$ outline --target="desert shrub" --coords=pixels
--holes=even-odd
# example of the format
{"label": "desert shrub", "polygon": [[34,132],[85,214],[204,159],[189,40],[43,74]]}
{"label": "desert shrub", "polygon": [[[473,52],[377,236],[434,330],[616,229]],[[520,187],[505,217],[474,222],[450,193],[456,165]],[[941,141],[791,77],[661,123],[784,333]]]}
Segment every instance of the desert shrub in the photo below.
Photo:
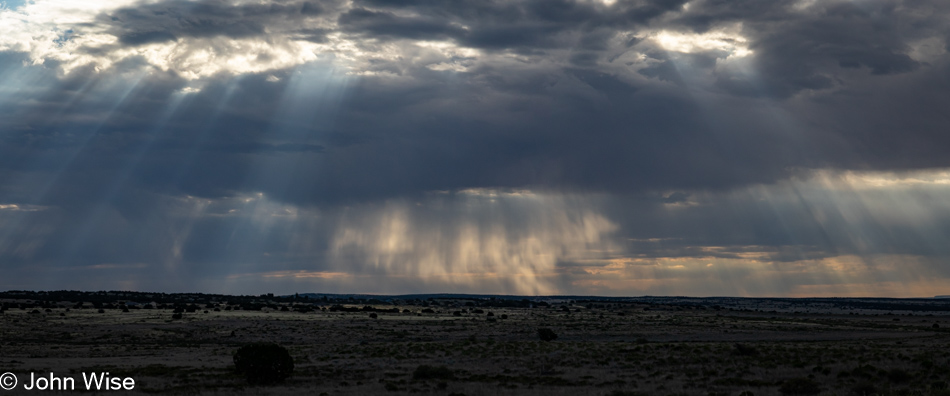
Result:
{"label": "desert shrub", "polygon": [[454,311],[453,314],[453,316],[460,316],[458,317],[462,316],[462,315],[461,311]]}
{"label": "desert shrub", "polygon": [[501,317],[501,319],[508,319],[508,315],[506,314],[502,314]]}
{"label": "desert shrub", "polygon": [[608,392],[608,396],[646,396],[647,394],[642,392],[632,391],[615,390],[609,393]]}
{"label": "desert shrub", "polygon": [[753,346],[742,344],[736,343],[738,344],[734,344],[733,354],[739,356],[757,356],[759,353],[757,349]]}
{"label": "desert shrub", "polygon": [[821,390],[818,384],[811,379],[805,378],[794,378],[796,379],[791,379],[784,382],[779,389],[779,392],[785,395],[815,395],[819,394]]}
{"label": "desert shrub", "polygon": [[940,328],[939,324],[935,323],[931,326],[933,327],[931,328],[938,329]]}
{"label": "desert shrub", "polygon": [[539,337],[542,341],[552,341],[558,338],[557,334],[552,330],[548,328],[540,328],[536,331]]}
{"label": "desert shrub", "polygon": [[445,366],[439,366],[419,365],[414,371],[412,376],[414,380],[428,380],[432,379],[445,380],[450,380],[454,379],[454,374],[451,369]]}
{"label": "desert shrub", "polygon": [[182,319],[183,316],[182,313],[175,313],[172,315],[172,319],[174,320],[178,320]]}
{"label": "desert shrub", "polygon": [[368,316],[373,319],[377,319],[378,317],[377,313],[372,313]]}
{"label": "desert shrub", "polygon": [[906,371],[901,369],[894,368],[887,372],[887,376],[890,381],[897,383],[904,383],[909,381],[912,379],[912,375]]}
{"label": "desert shrub", "polygon": [[282,382],[291,375],[294,369],[294,362],[288,351],[282,346],[271,343],[257,343],[243,346],[235,353],[233,359],[237,373],[245,376],[249,384],[256,385],[267,385]]}
{"label": "desert shrub", "polygon": [[948,383],[944,381],[936,381],[931,384],[931,389],[936,390],[944,390],[948,389]]}
{"label": "desert shrub", "polygon": [[870,396],[879,394],[878,389],[872,384],[868,382],[861,382],[851,388],[851,394],[855,396]]}

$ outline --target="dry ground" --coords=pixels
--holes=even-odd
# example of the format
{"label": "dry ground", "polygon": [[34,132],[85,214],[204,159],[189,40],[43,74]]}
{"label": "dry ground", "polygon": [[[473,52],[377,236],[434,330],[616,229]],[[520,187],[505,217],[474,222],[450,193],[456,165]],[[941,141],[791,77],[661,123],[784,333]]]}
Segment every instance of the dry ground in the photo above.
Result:
{"label": "dry ground", "polygon": [[[371,395],[375,394],[472,395],[779,395],[784,382],[805,377],[818,384],[822,395],[882,394],[895,395],[950,395],[946,389],[950,374],[950,316],[920,314],[866,315],[719,310],[691,307],[628,304],[605,308],[566,304],[569,310],[554,308],[486,308],[478,314],[462,307],[441,306],[438,313],[421,314],[422,306],[398,306],[412,313],[379,313],[375,320],[365,312],[198,311],[173,321],[171,310],[107,310],[54,308],[50,312],[9,309],[0,316],[0,373],[10,371],[22,378],[30,372],[79,377],[81,372],[108,371],[114,376],[132,376],[137,382],[135,393],[249,395]],[[243,344],[262,341],[279,343],[289,349],[297,365],[293,377],[279,386],[253,388],[232,372],[232,354]],[[452,376],[413,374],[420,365],[445,366]],[[537,329],[550,328],[559,336],[554,342],[539,341]]]}

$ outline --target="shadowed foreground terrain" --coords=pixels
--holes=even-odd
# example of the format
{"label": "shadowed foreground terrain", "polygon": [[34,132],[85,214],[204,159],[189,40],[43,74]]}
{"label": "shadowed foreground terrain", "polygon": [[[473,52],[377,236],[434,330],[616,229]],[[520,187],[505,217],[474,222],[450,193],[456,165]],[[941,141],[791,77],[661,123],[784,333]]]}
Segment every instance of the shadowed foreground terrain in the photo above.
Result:
{"label": "shadowed foreground terrain", "polygon": [[[136,379],[135,393],[280,395],[287,394],[329,395],[402,394],[463,395],[776,395],[799,394],[846,395],[950,395],[950,299],[766,299],[646,297],[634,298],[550,297],[535,298],[446,295],[384,297],[319,295],[285,297],[105,292],[0,292],[0,372],[13,372],[23,379],[31,373],[79,377],[82,372],[103,372]],[[295,362],[294,376],[275,386],[251,386],[234,372],[233,353],[244,344],[272,341],[287,348]],[[549,329],[557,339],[542,342],[538,329]]]}

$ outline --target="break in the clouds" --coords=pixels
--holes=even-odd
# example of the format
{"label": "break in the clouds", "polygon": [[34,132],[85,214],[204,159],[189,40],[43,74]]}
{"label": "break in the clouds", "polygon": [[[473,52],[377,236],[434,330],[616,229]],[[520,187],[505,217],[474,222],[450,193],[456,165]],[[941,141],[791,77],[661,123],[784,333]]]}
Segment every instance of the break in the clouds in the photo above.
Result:
{"label": "break in the clouds", "polygon": [[950,167],[950,55],[950,3],[933,0],[810,0],[779,2],[698,0],[325,1],[30,1],[0,3],[0,288],[122,288],[143,290],[401,292],[747,295],[945,295],[950,271],[947,171]]}

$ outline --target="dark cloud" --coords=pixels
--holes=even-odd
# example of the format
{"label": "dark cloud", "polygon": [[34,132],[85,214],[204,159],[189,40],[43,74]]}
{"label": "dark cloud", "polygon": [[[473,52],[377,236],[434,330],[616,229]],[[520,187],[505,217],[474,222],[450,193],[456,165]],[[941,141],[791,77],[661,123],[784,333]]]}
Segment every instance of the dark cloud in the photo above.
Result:
{"label": "dark cloud", "polygon": [[901,7],[914,7],[913,2],[874,1],[862,2],[825,2],[817,3],[802,11],[796,11],[792,3],[769,3],[753,5],[743,11],[734,4],[727,7],[708,1],[700,1],[690,7],[690,12],[682,17],[682,23],[699,30],[708,29],[713,20],[719,23],[730,20],[743,23],[743,31],[752,39],[749,48],[757,53],[754,67],[758,76],[742,76],[731,73],[721,75],[718,82],[720,87],[739,94],[787,97],[803,90],[824,90],[843,83],[841,68],[865,68],[875,75],[901,74],[917,70],[921,64],[909,56],[909,39],[922,33],[916,25],[927,23],[930,17],[915,15],[910,22]]}
{"label": "dark cloud", "polygon": [[347,12],[339,17],[339,23],[348,31],[364,33],[372,37],[393,37],[413,39],[442,39],[460,34],[464,30],[459,27],[454,27],[443,21],[432,19],[416,17],[401,17],[389,12],[380,12],[357,8]]}
{"label": "dark cloud", "polygon": [[[224,0],[204,1],[198,2],[179,0],[172,0],[119,9],[100,15],[98,22],[111,27],[112,34],[119,38],[120,43],[131,46],[174,40],[180,37],[223,37],[236,38],[265,35],[269,25],[296,23],[301,23],[308,18],[319,16],[325,12],[325,5],[310,1],[300,2],[280,1],[269,4],[237,4]],[[332,2],[327,2],[330,9],[336,6]]]}
{"label": "dark cloud", "polygon": [[[610,8],[595,2],[578,2],[566,0],[547,1],[529,0],[521,1],[458,2],[448,5],[425,1],[411,2],[361,1],[356,4],[385,11],[372,11],[359,7],[341,16],[339,21],[344,30],[377,38],[451,39],[464,46],[492,50],[511,49],[526,53],[536,51],[568,48],[602,50],[609,39],[620,29],[644,25],[653,19],[680,8],[685,0],[658,0],[619,2]],[[415,12],[415,16],[397,17],[392,10]],[[588,59],[597,55],[588,53],[575,55],[575,60]]]}

